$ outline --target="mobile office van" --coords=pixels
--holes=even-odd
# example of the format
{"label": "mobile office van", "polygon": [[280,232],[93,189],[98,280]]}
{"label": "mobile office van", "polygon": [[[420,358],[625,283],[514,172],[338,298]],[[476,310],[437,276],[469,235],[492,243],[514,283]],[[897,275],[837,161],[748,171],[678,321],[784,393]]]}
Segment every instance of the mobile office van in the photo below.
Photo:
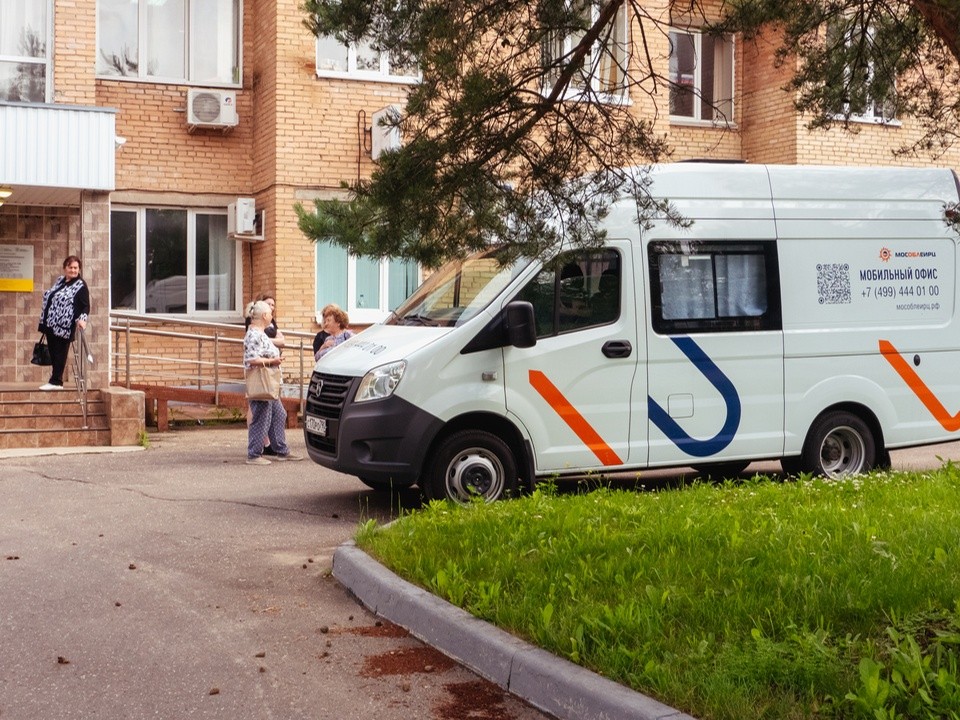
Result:
{"label": "mobile office van", "polygon": [[619,201],[606,219],[607,243],[601,250],[565,250],[550,262],[520,261],[500,267],[492,250],[436,271],[386,322],[363,331],[317,362],[306,401],[305,438],[310,457],[322,465],[356,476],[374,489],[418,484],[428,497],[496,499],[545,476],[680,466],[737,472],[753,460],[780,458],[785,469],[839,477],[889,463],[888,450],[960,438],[960,324],[957,317],[958,238],[944,218],[960,197],[957,175],[942,169],[844,168],[684,163],[653,168],[652,193],[669,200],[692,223],[683,228],[659,218],[640,225],[635,202]]}

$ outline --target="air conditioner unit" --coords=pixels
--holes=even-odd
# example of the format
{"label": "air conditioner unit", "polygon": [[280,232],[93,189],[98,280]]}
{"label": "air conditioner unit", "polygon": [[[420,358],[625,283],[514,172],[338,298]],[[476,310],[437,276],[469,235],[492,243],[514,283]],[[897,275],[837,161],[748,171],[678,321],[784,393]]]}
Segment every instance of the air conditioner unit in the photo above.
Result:
{"label": "air conditioner unit", "polygon": [[208,89],[193,88],[188,90],[187,97],[187,123],[191,128],[200,127],[232,128],[238,124],[238,118],[236,110],[236,92],[232,90]]}
{"label": "air conditioner unit", "polygon": [[395,119],[400,117],[402,108],[398,105],[389,105],[373,113],[372,117],[371,138],[371,157],[375,160],[385,151],[399,148],[402,144],[400,129],[392,125],[383,125],[381,121],[385,119]]}
{"label": "air conditioner unit", "polygon": [[235,202],[228,204],[227,227],[228,235],[235,236],[252,236],[256,235],[256,217],[255,202],[254,198],[237,198]]}

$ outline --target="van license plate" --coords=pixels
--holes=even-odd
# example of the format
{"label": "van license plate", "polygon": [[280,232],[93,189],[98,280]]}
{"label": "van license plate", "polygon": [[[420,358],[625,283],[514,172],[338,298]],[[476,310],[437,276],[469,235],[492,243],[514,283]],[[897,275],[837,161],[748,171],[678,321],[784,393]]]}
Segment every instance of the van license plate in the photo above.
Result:
{"label": "van license plate", "polygon": [[306,415],[305,418],[305,428],[308,432],[322,436],[327,436],[327,419]]}

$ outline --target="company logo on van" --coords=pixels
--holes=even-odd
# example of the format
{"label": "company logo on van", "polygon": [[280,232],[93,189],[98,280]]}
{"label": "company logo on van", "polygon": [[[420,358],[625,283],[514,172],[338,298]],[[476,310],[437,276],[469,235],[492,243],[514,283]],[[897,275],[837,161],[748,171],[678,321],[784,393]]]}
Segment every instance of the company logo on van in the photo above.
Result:
{"label": "company logo on van", "polygon": [[910,259],[917,258],[935,258],[938,254],[934,251],[892,251],[884,246],[879,253],[879,258],[884,262],[889,262],[891,258],[906,258]]}

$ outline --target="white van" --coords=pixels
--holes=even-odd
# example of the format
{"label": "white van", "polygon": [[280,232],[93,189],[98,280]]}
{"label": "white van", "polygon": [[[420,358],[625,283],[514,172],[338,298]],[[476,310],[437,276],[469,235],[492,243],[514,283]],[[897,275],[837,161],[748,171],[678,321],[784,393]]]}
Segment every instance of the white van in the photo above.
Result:
{"label": "white van", "polygon": [[635,202],[619,201],[606,219],[607,243],[601,250],[566,250],[547,263],[526,260],[499,267],[494,250],[439,269],[383,323],[361,332],[317,362],[306,401],[305,438],[310,457],[319,464],[358,477],[373,489],[419,485],[428,498],[497,499],[551,476],[689,465],[702,471],[737,473],[753,460],[780,458],[785,471],[841,476],[889,464],[889,449],[960,439],[960,323],[957,316],[958,239],[944,215],[960,198],[957,174],[947,169],[851,168],[680,163],[653,168],[653,194],[668,199],[692,224],[686,229],[657,218],[641,227]]}

